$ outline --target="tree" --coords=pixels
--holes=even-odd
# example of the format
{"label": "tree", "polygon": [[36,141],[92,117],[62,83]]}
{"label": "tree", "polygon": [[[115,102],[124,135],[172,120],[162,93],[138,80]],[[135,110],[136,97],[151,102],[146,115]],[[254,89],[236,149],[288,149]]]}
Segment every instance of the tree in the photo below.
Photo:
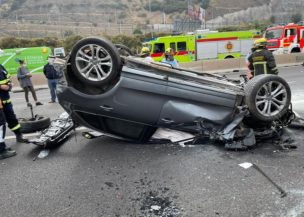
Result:
{"label": "tree", "polygon": [[135,30],[134,28],[133,34],[136,35],[142,35],[143,34],[141,30],[142,29],[137,28]]}
{"label": "tree", "polygon": [[293,23],[297,23],[301,21],[302,19],[302,14],[300,13],[296,13],[291,16],[291,20]]}
{"label": "tree", "polygon": [[210,0],[202,0],[201,3],[201,7],[206,10],[209,6],[210,2]]}

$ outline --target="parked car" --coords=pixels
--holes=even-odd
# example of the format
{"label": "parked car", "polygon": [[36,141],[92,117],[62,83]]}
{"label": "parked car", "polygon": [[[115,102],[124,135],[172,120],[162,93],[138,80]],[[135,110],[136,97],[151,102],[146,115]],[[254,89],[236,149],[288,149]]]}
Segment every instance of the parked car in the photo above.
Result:
{"label": "parked car", "polygon": [[198,72],[181,68],[175,68],[167,64],[155,63],[145,63],[139,58],[125,54],[129,52],[121,52],[121,45],[117,48],[110,42],[101,38],[85,38],[76,43],[66,60],[64,77],[60,80],[58,88],[58,96],[60,104],[71,116],[75,122],[114,137],[142,143],[148,141],[158,127],[162,127],[189,132],[213,139],[225,142],[227,147],[234,147],[233,144],[249,146],[255,144],[255,137],[271,127],[277,129],[289,123],[292,116],[291,106],[291,94],[290,87],[284,79],[275,75],[263,75],[257,76],[245,84],[239,81],[232,80],[220,75]]}

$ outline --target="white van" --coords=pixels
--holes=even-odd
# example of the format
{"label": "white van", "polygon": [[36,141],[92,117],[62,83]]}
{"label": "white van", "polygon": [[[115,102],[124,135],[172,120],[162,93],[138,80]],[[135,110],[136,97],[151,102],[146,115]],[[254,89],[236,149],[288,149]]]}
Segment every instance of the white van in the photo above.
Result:
{"label": "white van", "polygon": [[54,48],[54,56],[57,57],[65,57],[65,51],[63,47],[57,47],[59,48]]}

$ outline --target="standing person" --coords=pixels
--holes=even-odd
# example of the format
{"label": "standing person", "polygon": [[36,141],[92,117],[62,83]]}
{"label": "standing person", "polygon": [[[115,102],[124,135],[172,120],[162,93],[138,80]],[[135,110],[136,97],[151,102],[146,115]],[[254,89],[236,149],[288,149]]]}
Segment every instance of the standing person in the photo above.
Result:
{"label": "standing person", "polygon": [[56,89],[59,77],[57,72],[53,65],[55,58],[50,56],[49,56],[47,61],[49,62],[44,66],[43,70],[44,74],[46,77],[48,81],[48,85],[50,90],[51,97],[51,101],[48,103],[55,103],[57,98]]}
{"label": "standing person", "polygon": [[19,81],[20,85],[23,89],[25,93],[25,97],[27,105],[28,106],[30,106],[29,98],[28,96],[30,90],[35,101],[36,106],[43,105],[42,103],[37,100],[36,92],[35,92],[31,79],[32,75],[28,70],[24,61],[25,60],[19,60],[20,67],[18,69],[17,77]]}
{"label": "standing person", "polygon": [[26,139],[24,139],[22,134],[20,130],[21,129],[21,125],[20,125],[16,116],[14,112],[12,103],[10,97],[9,91],[11,90],[12,86],[10,78],[5,68],[0,64],[0,98],[2,102],[4,115],[9,128],[11,129],[11,131],[15,133],[17,142],[23,143],[27,143],[29,141]]}
{"label": "standing person", "polygon": [[3,111],[3,107],[1,99],[0,101],[0,160],[11,157],[16,155],[16,151],[11,149],[8,149],[5,143],[5,138],[6,128],[5,115]]}
{"label": "standing person", "polygon": [[140,55],[143,59],[143,61],[147,63],[154,62],[154,61],[150,54],[150,49],[147,47],[143,47],[141,51]]}
{"label": "standing person", "polygon": [[245,60],[247,68],[246,75],[246,76],[249,81],[252,77],[251,70],[249,69],[250,61],[249,63],[249,58],[256,49],[254,45],[253,45],[249,53],[246,55]]}
{"label": "standing person", "polygon": [[249,62],[249,68],[251,72],[252,77],[263,74],[278,74],[278,68],[277,70],[275,59],[271,51],[270,51],[266,48],[267,42],[268,41],[264,38],[260,38],[262,39],[257,39],[254,43],[255,50],[254,51],[248,58]]}
{"label": "standing person", "polygon": [[177,61],[177,60],[174,59],[174,52],[172,48],[167,48],[169,49],[166,49],[165,53],[165,57],[163,58],[161,62],[170,64],[173,67],[179,67],[179,65]]}

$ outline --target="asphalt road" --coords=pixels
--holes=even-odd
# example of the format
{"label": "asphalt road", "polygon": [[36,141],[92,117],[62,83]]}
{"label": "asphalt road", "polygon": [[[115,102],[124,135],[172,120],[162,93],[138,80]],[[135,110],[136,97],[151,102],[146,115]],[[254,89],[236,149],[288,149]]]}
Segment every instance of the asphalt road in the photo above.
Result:
{"label": "asphalt road", "polygon": [[[11,132],[8,132],[8,144],[19,152],[16,157],[0,161],[0,217],[47,217],[51,216],[58,217],[66,216],[85,217],[115,217],[132,216],[210,217],[217,216],[233,217],[237,216],[244,217],[250,216],[269,217],[287,217],[304,216],[304,174],[303,155],[304,151],[302,130],[290,130],[295,138],[299,149],[287,151],[282,151],[270,141],[259,143],[255,149],[244,152],[227,151],[220,145],[209,144],[183,147],[178,145],[151,145],[131,144],[105,137],[89,140],[82,137],[79,130],[64,145],[52,151],[48,157],[43,159],[32,160],[39,154],[40,149],[30,144],[16,144]],[[287,79],[292,89],[294,110],[304,115],[303,85],[304,79],[302,67],[280,68],[281,75]],[[45,105],[34,108],[36,113],[54,118],[63,111],[58,104],[48,104],[49,94],[47,90],[42,90],[37,92],[39,98]],[[237,165],[246,162],[251,162],[256,164],[287,192],[287,197],[281,198],[279,192],[262,175],[252,168],[246,170]],[[16,93],[12,95],[16,112],[19,116],[31,115],[24,102],[23,93]],[[168,213],[162,215],[158,213]]]}

